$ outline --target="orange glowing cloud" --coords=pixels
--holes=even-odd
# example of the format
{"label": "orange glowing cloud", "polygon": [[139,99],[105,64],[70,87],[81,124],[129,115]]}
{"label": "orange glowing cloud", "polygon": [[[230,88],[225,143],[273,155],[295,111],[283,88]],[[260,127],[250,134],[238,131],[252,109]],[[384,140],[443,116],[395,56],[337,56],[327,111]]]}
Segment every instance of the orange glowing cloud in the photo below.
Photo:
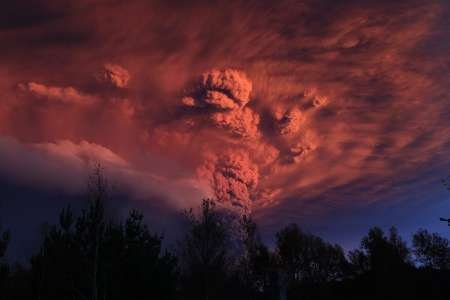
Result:
{"label": "orange glowing cloud", "polygon": [[19,88],[24,91],[29,92],[33,96],[39,99],[43,99],[53,101],[55,101],[67,104],[74,103],[74,104],[87,105],[91,104],[95,101],[95,97],[83,94],[78,91],[72,87],[56,87],[48,86],[33,82],[25,84],[19,84]]}
{"label": "orange glowing cloud", "polygon": [[[449,16],[449,6],[441,1],[362,1],[277,1],[269,4],[263,1],[215,1],[214,5],[195,0],[188,6],[176,2],[132,0],[105,5],[102,1],[74,2],[69,8],[39,0],[42,16],[25,22],[19,16],[8,26],[0,24],[0,55],[0,133],[13,139],[16,147],[30,149],[33,157],[58,157],[57,162],[76,161],[79,165],[91,155],[117,171],[114,176],[139,190],[155,189],[183,204],[183,193],[188,190],[189,198],[211,196],[222,202],[252,210],[265,210],[294,201],[307,203],[308,199],[342,204],[354,201],[385,201],[388,191],[399,180],[420,175],[425,166],[435,164],[438,159],[443,166],[449,165],[448,152],[450,137],[448,103],[450,96],[449,61],[448,31],[443,20]],[[350,185],[361,193],[352,197],[327,196]],[[3,167],[4,173],[15,168]]]}

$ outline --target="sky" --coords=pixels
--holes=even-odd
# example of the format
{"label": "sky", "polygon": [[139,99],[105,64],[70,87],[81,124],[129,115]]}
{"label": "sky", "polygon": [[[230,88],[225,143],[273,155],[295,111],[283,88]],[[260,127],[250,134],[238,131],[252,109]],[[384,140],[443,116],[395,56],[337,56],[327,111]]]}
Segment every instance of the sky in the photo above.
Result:
{"label": "sky", "polygon": [[449,237],[449,228],[437,220],[441,216],[450,216],[450,194],[441,183],[450,173],[450,3],[444,0],[410,0],[406,1],[368,0],[192,1],[170,0],[18,0],[0,4],[0,223],[13,233],[12,250],[18,257],[32,251],[44,221],[56,221],[58,211],[68,203],[81,208],[85,202],[86,182],[95,165],[100,164],[115,193],[108,205],[110,213],[119,217],[135,206],[143,211],[153,228],[175,239],[179,230],[180,211],[199,205],[202,198],[214,198],[219,205],[254,216],[265,240],[271,243],[275,232],[293,221],[307,230],[350,249],[357,246],[362,235],[372,226],[389,227],[394,224],[407,239],[418,228],[424,227]]}

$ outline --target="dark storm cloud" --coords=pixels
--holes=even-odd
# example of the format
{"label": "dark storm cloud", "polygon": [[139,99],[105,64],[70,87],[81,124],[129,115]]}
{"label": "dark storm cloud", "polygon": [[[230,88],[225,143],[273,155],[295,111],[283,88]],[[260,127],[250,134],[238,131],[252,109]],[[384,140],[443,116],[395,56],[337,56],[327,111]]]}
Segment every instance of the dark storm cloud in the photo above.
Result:
{"label": "dark storm cloud", "polygon": [[11,29],[24,29],[28,27],[39,26],[53,21],[57,19],[62,18],[67,15],[68,10],[66,9],[69,2],[64,0],[60,1],[28,0],[29,1],[20,0],[16,1],[9,1],[1,4],[2,12],[0,16],[0,29],[4,30]]}

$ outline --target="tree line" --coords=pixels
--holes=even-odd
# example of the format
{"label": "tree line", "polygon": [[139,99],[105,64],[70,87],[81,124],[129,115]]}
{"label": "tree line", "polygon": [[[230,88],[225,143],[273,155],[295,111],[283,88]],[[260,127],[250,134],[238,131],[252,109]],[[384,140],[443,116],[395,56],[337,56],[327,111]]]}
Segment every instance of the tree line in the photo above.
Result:
{"label": "tree line", "polygon": [[88,300],[119,299],[196,299],[204,300],[241,299],[269,300],[274,299],[448,299],[450,292],[450,248],[448,239],[420,228],[413,236],[410,248],[393,227],[387,233],[375,226],[361,240],[360,247],[347,253],[339,245],[330,243],[315,235],[305,232],[295,224],[288,225],[277,232],[273,250],[264,244],[259,235],[256,223],[248,216],[237,216],[218,209],[213,200],[205,199],[198,210],[188,210],[183,214],[186,225],[184,234],[174,247],[167,249],[162,246],[163,236],[152,232],[145,223],[143,214],[133,209],[123,222],[110,220],[105,212],[104,204],[108,197],[108,185],[101,173],[97,172],[90,182],[88,205],[77,215],[69,206],[60,212],[58,224],[46,226],[39,250],[31,256],[27,267],[6,262],[5,256],[11,236],[7,230],[0,230],[0,299],[84,299]]}

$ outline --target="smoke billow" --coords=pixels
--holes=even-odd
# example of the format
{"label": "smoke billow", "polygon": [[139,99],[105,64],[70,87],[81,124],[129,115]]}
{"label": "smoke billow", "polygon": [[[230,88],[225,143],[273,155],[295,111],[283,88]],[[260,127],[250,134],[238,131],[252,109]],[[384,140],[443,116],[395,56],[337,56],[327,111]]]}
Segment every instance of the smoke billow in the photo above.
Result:
{"label": "smoke billow", "polygon": [[[250,79],[243,70],[229,69],[214,69],[203,74],[192,86],[187,88],[188,92],[181,100],[184,110],[185,120],[173,122],[180,124],[184,122],[192,125],[191,130],[199,130],[203,128],[214,132],[216,138],[220,140],[220,146],[215,147],[212,139],[210,147],[206,147],[205,153],[197,169],[200,179],[207,179],[214,193],[214,197],[220,202],[241,208],[245,211],[251,211],[252,206],[267,202],[275,195],[274,188],[265,187],[261,189],[257,186],[261,176],[269,178],[285,167],[279,167],[301,162],[312,151],[317,148],[316,140],[312,139],[313,129],[303,126],[307,118],[301,107],[311,110],[317,109],[319,105],[313,105],[317,93],[305,93],[307,101],[312,101],[308,107],[299,103],[284,104],[280,103],[269,108],[271,114],[264,113],[264,108],[256,110],[248,105],[253,101],[251,92],[253,85]],[[230,139],[225,138],[229,135]]]}
{"label": "smoke billow", "polygon": [[46,85],[33,82],[31,82],[24,84],[19,84],[18,86],[21,91],[27,92],[38,99],[53,101],[62,103],[67,104],[72,104],[89,105],[93,104],[96,100],[94,96],[84,94],[72,87],[66,87],[46,86]]}
{"label": "smoke billow", "polygon": [[258,136],[258,127],[260,120],[259,115],[250,108],[246,106],[250,100],[252,88],[252,84],[245,73],[241,71],[233,69],[226,69],[222,70],[214,69],[204,73],[196,82],[189,94],[182,98],[181,102],[185,106],[194,110],[194,114],[204,119],[213,126],[220,128],[230,133],[235,137],[250,138],[254,138]]}
{"label": "smoke billow", "polygon": [[119,88],[125,88],[128,84],[130,79],[130,75],[128,71],[124,68],[119,65],[115,64],[108,63],[103,66],[102,71],[99,71],[96,75],[97,80],[101,83]]}
{"label": "smoke billow", "polygon": [[258,182],[258,168],[249,158],[248,153],[230,150],[220,154],[210,154],[203,166],[198,169],[199,176],[203,178],[207,178],[214,192],[215,198],[219,201],[239,207],[248,212],[251,210],[252,202],[255,198]]}
{"label": "smoke billow", "polygon": [[298,108],[293,108],[288,110],[283,114],[281,115],[279,114],[275,116],[275,117],[277,121],[277,129],[279,134],[282,135],[289,135],[297,133],[300,129],[300,125],[302,121],[303,118],[302,113]]}

